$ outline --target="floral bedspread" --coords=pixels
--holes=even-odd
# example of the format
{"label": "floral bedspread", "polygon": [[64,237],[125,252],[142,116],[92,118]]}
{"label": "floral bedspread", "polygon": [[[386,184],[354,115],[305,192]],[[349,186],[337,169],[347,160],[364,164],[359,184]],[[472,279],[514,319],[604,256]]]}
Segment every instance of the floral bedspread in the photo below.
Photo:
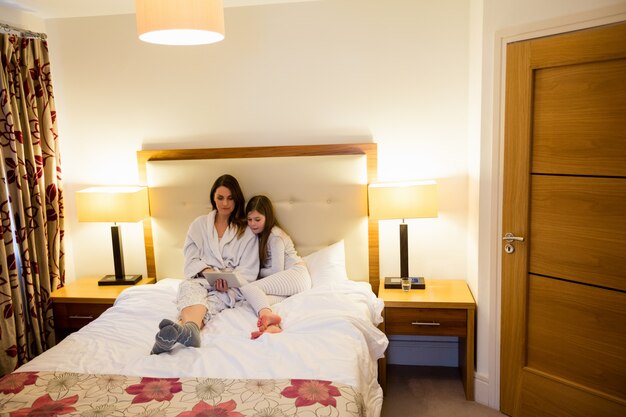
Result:
{"label": "floral bedspread", "polygon": [[42,416],[126,417],[130,416],[157,417],[175,416],[184,417],[229,417],[252,416],[256,417],[317,416],[365,416],[366,412],[362,396],[350,386],[323,380],[253,380],[197,378],[160,378],[54,372],[15,372],[0,379],[0,416],[20,417],[31,416]]}

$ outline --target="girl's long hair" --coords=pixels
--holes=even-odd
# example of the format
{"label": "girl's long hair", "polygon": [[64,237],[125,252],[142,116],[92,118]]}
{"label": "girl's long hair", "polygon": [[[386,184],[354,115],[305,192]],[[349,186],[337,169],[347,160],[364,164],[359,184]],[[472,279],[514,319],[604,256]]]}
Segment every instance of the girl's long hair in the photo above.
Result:
{"label": "girl's long hair", "polygon": [[245,200],[242,190],[236,178],[228,174],[224,174],[215,180],[210,192],[210,199],[213,210],[217,210],[217,206],[215,200],[215,191],[221,186],[228,188],[231,193],[235,206],[228,220],[229,225],[235,225],[237,229],[237,236],[240,237],[245,232],[247,224],[244,208]]}
{"label": "girl's long hair", "polygon": [[268,257],[268,251],[267,247],[269,238],[271,231],[274,226],[279,226],[274,213],[273,206],[269,198],[263,195],[256,195],[248,201],[245,211],[246,215],[253,211],[257,211],[261,215],[265,216],[265,225],[263,231],[258,234],[259,242],[259,258],[261,267],[263,267]]}

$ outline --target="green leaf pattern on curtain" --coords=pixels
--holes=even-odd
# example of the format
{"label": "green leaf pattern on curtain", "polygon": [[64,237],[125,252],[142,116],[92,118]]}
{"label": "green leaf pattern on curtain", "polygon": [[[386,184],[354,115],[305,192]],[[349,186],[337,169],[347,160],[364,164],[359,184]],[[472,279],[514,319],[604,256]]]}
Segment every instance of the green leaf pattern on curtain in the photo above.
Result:
{"label": "green leaf pattern on curtain", "polygon": [[46,40],[22,38],[12,34],[0,34],[0,50],[2,67],[0,73],[0,174],[2,178],[0,189],[0,232],[3,241],[0,245],[0,339],[0,376],[10,372],[55,344],[52,308],[50,293],[65,281],[63,196],[60,157],[54,100]]}

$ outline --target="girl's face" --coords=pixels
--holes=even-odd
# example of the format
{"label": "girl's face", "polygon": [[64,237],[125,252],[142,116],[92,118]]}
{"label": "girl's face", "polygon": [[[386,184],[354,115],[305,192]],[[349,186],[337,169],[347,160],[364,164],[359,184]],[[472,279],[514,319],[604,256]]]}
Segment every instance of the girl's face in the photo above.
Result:
{"label": "girl's face", "polygon": [[256,234],[261,233],[264,229],[265,225],[266,217],[255,210],[252,211],[247,214],[247,221],[248,225],[252,231]]}
{"label": "girl's face", "polygon": [[235,207],[235,203],[232,196],[231,192],[228,188],[224,186],[219,186],[216,190],[214,194],[214,199],[218,212],[218,214],[228,216],[232,213]]}

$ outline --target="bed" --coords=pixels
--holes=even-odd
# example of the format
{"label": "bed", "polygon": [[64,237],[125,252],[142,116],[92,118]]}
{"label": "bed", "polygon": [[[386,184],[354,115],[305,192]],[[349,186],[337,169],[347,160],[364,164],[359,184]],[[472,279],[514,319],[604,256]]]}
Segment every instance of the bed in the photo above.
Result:
{"label": "bed", "polygon": [[[51,415],[114,416],[380,416],[383,392],[377,381],[377,360],[382,357],[389,341],[378,328],[383,306],[372,290],[378,288],[378,226],[367,217],[367,184],[376,179],[376,144],[346,144],[302,146],[138,151],[138,177],[149,189],[151,217],[144,222],[145,253],[148,275],[158,278],[156,284],[130,287],[119,296],[114,305],[94,321],[0,381],[0,416]],[[250,340],[250,331],[255,328],[256,317],[245,301],[237,308],[224,310],[202,330],[202,347],[197,349],[176,346],[170,354],[148,355],[161,318],[176,319],[175,296],[182,277],[182,243],[190,221],[211,209],[207,194],[214,179],[225,172],[237,176],[246,197],[262,193],[272,198],[280,224],[288,231],[311,273],[314,287],[274,305],[275,311],[283,317],[283,332]]]}

